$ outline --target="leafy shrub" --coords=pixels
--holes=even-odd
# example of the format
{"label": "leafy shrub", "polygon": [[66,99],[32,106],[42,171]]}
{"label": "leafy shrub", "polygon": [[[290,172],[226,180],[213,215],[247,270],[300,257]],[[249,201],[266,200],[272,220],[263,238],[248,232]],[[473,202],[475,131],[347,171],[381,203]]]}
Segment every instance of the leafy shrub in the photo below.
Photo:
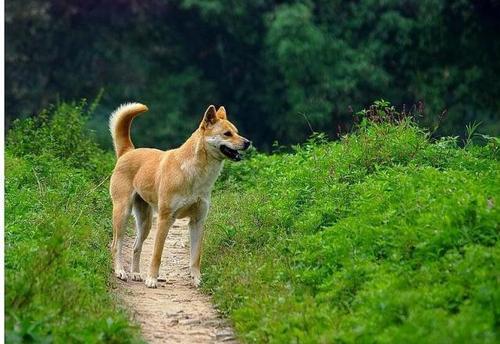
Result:
{"label": "leafy shrub", "polygon": [[6,316],[6,342],[13,343],[37,342],[118,343],[139,341],[137,331],[128,322],[127,316],[117,305],[116,301],[109,291],[112,287],[110,258],[108,246],[111,234],[110,207],[106,185],[112,164],[111,155],[103,152],[93,144],[85,127],[85,119],[82,115],[82,105],[61,104],[38,119],[30,119],[16,123],[14,129],[8,133],[6,152],[5,246]]}
{"label": "leafy shrub", "polygon": [[[86,126],[89,114],[93,111],[94,105],[87,106],[85,101],[78,103],[62,103],[41,112],[38,116],[21,120],[14,121],[12,128],[8,133],[7,142],[8,149],[16,156],[22,156],[39,161],[55,158],[63,161],[70,166],[91,172],[97,177],[101,177],[109,173],[112,161],[98,146]],[[44,158],[45,154],[49,156]]]}
{"label": "leafy shrub", "polygon": [[[311,141],[295,148],[294,152],[267,156],[258,154],[241,164],[230,164],[213,197],[213,203],[207,225],[207,241],[204,258],[204,288],[213,295],[220,308],[231,317],[243,342],[311,343],[398,342],[442,342],[493,343],[498,341],[500,250],[498,244],[500,214],[497,197],[500,193],[500,167],[496,146],[490,142],[483,147],[472,145],[459,149],[456,138],[445,138],[432,142],[426,132],[418,128],[410,118],[387,117],[369,120],[352,133],[344,136],[340,142]],[[386,107],[391,105],[378,102],[375,107]]]}

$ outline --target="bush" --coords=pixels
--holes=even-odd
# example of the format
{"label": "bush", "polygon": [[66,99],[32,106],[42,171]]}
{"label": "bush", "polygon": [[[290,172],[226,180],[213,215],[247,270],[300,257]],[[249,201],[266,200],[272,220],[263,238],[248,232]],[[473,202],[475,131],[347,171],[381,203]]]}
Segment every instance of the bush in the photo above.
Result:
{"label": "bush", "polygon": [[87,106],[85,101],[78,103],[62,103],[41,112],[38,116],[21,120],[15,120],[7,137],[7,146],[9,151],[15,155],[39,161],[57,159],[65,162],[68,166],[89,172],[97,178],[107,175],[112,167],[113,161],[110,156],[99,148],[91,132],[87,129],[86,125],[95,105]]}
{"label": "bush", "polygon": [[298,147],[291,153],[266,156],[259,154],[240,164],[230,164],[215,192],[207,226],[207,239],[204,258],[204,288],[213,295],[220,308],[231,317],[243,342],[312,343],[353,342],[464,342],[497,343],[500,300],[497,275],[500,268],[500,250],[498,244],[500,169],[497,146],[492,145],[459,147],[455,138],[444,138],[434,142],[408,118],[364,121],[355,133],[344,136],[340,142],[326,142],[320,137]]}
{"label": "bush", "polygon": [[111,172],[113,162],[111,155],[103,152],[94,145],[85,127],[85,118],[82,105],[61,104],[37,119],[30,119],[18,122],[8,134],[6,152],[5,270],[6,292],[6,342],[13,343],[38,342],[119,343],[139,341],[138,331],[129,324],[126,313],[118,307],[116,300],[109,291],[112,287],[109,245],[111,232],[110,209],[107,188],[107,178]]}

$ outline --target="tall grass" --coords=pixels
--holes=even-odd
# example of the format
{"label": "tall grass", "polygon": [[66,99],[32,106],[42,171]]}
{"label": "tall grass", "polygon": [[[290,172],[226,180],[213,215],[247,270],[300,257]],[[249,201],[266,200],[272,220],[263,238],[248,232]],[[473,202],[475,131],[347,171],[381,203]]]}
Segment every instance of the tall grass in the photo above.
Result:
{"label": "tall grass", "polygon": [[126,314],[118,307],[115,299],[110,292],[113,287],[110,268],[109,244],[111,235],[110,210],[107,188],[107,178],[113,167],[113,156],[98,149],[85,127],[87,109],[84,104],[62,104],[45,112],[37,118],[17,122],[8,134],[6,150],[5,268],[6,342],[11,343],[39,342],[44,343],[116,343],[139,342],[138,331],[129,324]]}
{"label": "tall grass", "polygon": [[213,295],[220,308],[231,318],[242,341],[252,343],[494,343],[499,341],[500,298],[499,273],[500,269],[499,222],[500,168],[497,139],[491,138],[488,144],[480,147],[469,142],[465,148],[460,148],[456,138],[444,138],[434,141],[408,117],[399,116],[385,104],[378,104],[380,118],[367,113],[356,132],[344,136],[340,142],[328,142],[320,135],[290,153],[266,156],[259,154],[244,162],[227,166],[215,193],[208,221],[204,261],[204,288]]}

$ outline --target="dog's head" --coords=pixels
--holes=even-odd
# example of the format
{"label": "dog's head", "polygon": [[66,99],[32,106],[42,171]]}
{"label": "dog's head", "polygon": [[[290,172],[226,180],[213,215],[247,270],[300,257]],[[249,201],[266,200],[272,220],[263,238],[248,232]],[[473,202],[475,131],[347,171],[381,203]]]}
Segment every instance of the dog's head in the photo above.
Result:
{"label": "dog's head", "polygon": [[238,130],[232,123],[228,121],[225,108],[222,105],[217,111],[213,105],[210,105],[205,112],[202,122],[200,124],[200,129],[202,133],[205,145],[210,152],[215,156],[222,158],[227,158],[237,162],[241,160],[240,152],[250,148],[251,142],[238,134]]}

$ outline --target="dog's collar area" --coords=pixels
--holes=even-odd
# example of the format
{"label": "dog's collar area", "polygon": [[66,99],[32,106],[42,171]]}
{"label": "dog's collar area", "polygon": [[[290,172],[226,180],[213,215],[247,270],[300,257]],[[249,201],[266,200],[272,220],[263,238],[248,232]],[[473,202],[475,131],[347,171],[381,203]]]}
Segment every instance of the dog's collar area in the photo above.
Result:
{"label": "dog's collar area", "polygon": [[234,161],[239,161],[241,160],[241,156],[239,152],[224,145],[220,145],[220,150],[225,156]]}

